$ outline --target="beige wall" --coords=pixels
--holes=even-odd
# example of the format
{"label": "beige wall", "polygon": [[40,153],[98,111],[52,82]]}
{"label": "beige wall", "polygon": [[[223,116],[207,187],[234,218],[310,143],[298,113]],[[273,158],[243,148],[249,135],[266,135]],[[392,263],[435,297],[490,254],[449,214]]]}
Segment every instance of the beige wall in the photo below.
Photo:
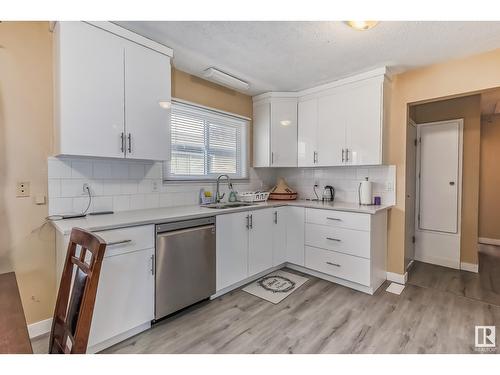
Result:
{"label": "beige wall", "polygon": [[464,122],[463,137],[463,162],[461,230],[460,258],[462,262],[477,264],[477,258],[479,193],[480,147],[481,113],[481,95],[475,95],[429,103],[414,106],[412,117],[417,124],[463,118]]}
{"label": "beige wall", "polygon": [[456,96],[466,93],[474,93],[482,90],[500,87],[500,48],[493,51],[458,60],[442,63],[396,75],[393,79],[390,116],[384,148],[385,161],[389,164],[397,165],[397,206],[390,211],[388,222],[389,228],[388,237],[388,271],[403,274],[404,270],[405,191],[405,173],[406,135],[408,104]]}
{"label": "beige wall", "polygon": [[235,91],[178,70],[174,68],[172,70],[172,97],[174,97],[221,110],[238,114],[252,118],[253,109],[252,97],[239,93]]}
{"label": "beige wall", "polygon": [[484,118],[481,125],[481,155],[480,178],[479,209],[479,237],[483,237],[487,238],[500,240],[500,115]]}
{"label": "beige wall", "polygon": [[[0,27],[0,234],[0,273],[15,270],[28,324],[51,317],[55,295],[55,277],[54,268],[55,256],[53,231],[49,225],[42,226],[47,215],[47,205],[34,205],[34,194],[47,195],[47,159],[51,150],[52,126],[52,41],[47,22],[1,22]],[[16,198],[16,181],[29,181],[31,185],[31,197],[23,198]]]}

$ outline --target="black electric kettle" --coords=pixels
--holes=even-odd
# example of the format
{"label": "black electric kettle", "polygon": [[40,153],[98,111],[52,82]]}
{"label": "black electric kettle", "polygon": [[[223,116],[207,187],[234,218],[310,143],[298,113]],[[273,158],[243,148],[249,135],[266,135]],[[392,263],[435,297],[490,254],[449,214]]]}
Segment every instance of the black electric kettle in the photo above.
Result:
{"label": "black electric kettle", "polygon": [[322,200],[325,201],[334,201],[335,195],[335,189],[332,187],[334,186],[326,185],[324,188],[322,195]]}

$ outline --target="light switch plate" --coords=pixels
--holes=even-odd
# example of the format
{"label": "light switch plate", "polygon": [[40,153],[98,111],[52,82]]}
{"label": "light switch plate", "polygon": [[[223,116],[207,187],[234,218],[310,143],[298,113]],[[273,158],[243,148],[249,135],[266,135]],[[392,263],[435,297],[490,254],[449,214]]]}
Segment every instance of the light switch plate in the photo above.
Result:
{"label": "light switch plate", "polygon": [[30,183],[26,181],[22,181],[24,182],[18,182],[16,188],[16,197],[29,197],[30,195]]}

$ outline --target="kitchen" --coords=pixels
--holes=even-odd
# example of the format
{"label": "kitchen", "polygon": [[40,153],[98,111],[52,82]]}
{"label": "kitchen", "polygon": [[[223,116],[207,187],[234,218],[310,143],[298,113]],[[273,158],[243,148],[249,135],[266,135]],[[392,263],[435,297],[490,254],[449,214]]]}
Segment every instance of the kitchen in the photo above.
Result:
{"label": "kitchen", "polygon": [[[394,124],[401,118],[401,107],[430,98],[446,98],[451,92],[419,93],[403,83],[415,72],[398,72],[385,61],[352,69],[351,73],[336,72],[334,78],[313,78],[296,67],[301,83],[278,84],[282,76],[263,84],[257,73],[228,70],[226,56],[217,64],[206,64],[206,55],[193,60],[193,49],[205,54],[203,32],[220,39],[229,35],[258,35],[256,25],[209,22],[85,21],[59,21],[28,24],[2,23],[1,28],[11,27],[14,42],[24,27],[44,49],[41,68],[50,72],[44,83],[54,84],[48,103],[52,105],[42,150],[34,150],[45,169],[39,183],[28,176],[16,179],[16,198],[34,206],[47,222],[38,225],[33,243],[43,242],[43,282],[29,281],[18,266],[16,273],[33,352],[47,353],[52,342],[54,304],[59,302],[58,292],[69,288],[65,276],[75,227],[91,233],[105,245],[84,353],[411,353],[415,352],[470,353],[469,335],[454,341],[446,332],[435,347],[426,340],[438,326],[421,322],[449,304],[460,305],[452,331],[469,315],[487,308],[497,309],[495,299],[467,301],[453,295],[413,285],[411,266],[406,260],[404,220],[405,166],[398,143],[405,143]],[[376,22],[364,25],[335,21],[334,31],[355,38],[399,25]],[[495,64],[497,43],[492,36],[488,46],[469,46],[468,56],[478,55],[478,64]],[[495,75],[474,85],[450,89],[455,95],[498,87]],[[303,32],[328,25],[270,24],[258,27],[287,34],[304,26]],[[477,273],[477,259],[459,265],[459,272]],[[430,57],[418,67],[448,64]],[[406,329],[411,330],[411,339],[402,346]],[[476,32],[491,36],[491,32],[469,26]],[[450,50],[448,60],[454,59],[462,57]],[[22,265],[20,252],[14,260],[13,264]],[[464,32],[448,28],[449,35]],[[76,248],[75,259],[85,257]],[[6,51],[13,44],[5,40]]]}

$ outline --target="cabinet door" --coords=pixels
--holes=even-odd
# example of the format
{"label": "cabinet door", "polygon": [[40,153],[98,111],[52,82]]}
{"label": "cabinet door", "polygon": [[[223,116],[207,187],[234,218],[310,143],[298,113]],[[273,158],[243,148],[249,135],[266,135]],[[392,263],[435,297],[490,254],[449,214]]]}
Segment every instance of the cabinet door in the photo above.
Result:
{"label": "cabinet door", "polygon": [[101,270],[89,341],[89,347],[100,343],[117,335],[151,321],[154,317],[154,280],[152,259],[155,249],[146,249],[104,258]]}
{"label": "cabinet door", "polygon": [[297,103],[296,99],[283,99],[281,100],[273,100],[271,106],[271,166],[276,167],[297,167]]}
{"label": "cabinet door", "polygon": [[160,106],[160,102],[171,102],[171,78],[170,57],[131,42],[128,42],[125,49],[125,130],[127,134],[127,157],[136,159],[167,160],[170,154],[169,150],[170,146],[169,133],[170,109],[166,109]]}
{"label": "cabinet door", "polygon": [[298,166],[301,167],[316,166],[317,139],[318,106],[318,98],[314,98],[304,101],[298,103]]}
{"label": "cabinet door", "polygon": [[273,254],[273,261],[272,265],[276,266],[286,262],[287,258],[286,249],[287,244],[286,241],[286,211],[287,207],[280,207],[272,210],[274,226],[273,224],[273,246],[272,250]]}
{"label": "cabinet door", "polygon": [[216,287],[217,291],[221,290],[248,277],[248,245],[247,212],[219,215],[216,218]]}
{"label": "cabinet door", "polygon": [[353,84],[345,94],[348,111],[348,117],[346,121],[346,138],[347,158],[347,164],[352,165],[370,165],[382,163],[382,106],[383,83],[378,77],[358,84]]}
{"label": "cabinet door", "polygon": [[250,211],[249,214],[251,215],[248,245],[248,276],[251,276],[263,271],[272,267],[273,261],[273,209],[262,209],[260,210]]}
{"label": "cabinet door", "polygon": [[58,22],[55,34],[55,85],[56,107],[55,111],[56,129],[56,150],[58,154],[105,157],[124,157],[121,138],[124,131],[124,40],[112,34],[83,22]]}
{"label": "cabinet door", "polygon": [[304,240],[305,225],[304,221],[305,217],[305,209],[302,207],[285,207],[286,225],[286,257],[288,262],[299,265],[304,266],[305,238]]}
{"label": "cabinet door", "polygon": [[344,165],[343,158],[343,151],[345,147],[345,138],[346,108],[345,97],[339,89],[327,95],[318,99],[318,127],[317,134],[318,144],[317,165],[322,166],[333,166]]}
{"label": "cabinet door", "polygon": [[253,167],[270,167],[270,103],[258,103],[253,106]]}

